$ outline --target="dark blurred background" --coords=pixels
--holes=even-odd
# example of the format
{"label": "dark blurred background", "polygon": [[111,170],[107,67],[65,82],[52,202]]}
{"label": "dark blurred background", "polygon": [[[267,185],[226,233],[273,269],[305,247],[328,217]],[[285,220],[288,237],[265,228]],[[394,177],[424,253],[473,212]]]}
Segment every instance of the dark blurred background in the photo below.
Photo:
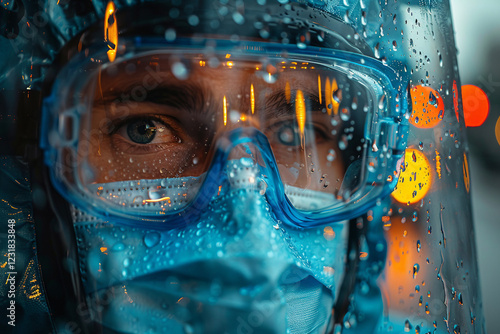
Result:
{"label": "dark blurred background", "polygon": [[[499,333],[499,322],[498,301],[500,301],[500,290],[497,285],[500,277],[500,118],[500,0],[495,0],[450,0],[452,9],[453,20],[458,51],[458,61],[462,85],[470,84],[478,86],[488,95],[490,103],[490,114],[482,126],[474,128],[467,128],[470,156],[471,189],[473,212],[475,227],[479,269],[483,299],[483,305],[488,333],[492,334]],[[497,136],[495,134],[495,128],[498,121]]]}

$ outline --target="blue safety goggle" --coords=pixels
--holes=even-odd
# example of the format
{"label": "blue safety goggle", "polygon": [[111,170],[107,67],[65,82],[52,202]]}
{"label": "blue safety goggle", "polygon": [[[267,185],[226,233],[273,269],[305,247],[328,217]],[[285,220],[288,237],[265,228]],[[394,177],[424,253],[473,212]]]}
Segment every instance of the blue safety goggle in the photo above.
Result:
{"label": "blue safety goggle", "polygon": [[259,42],[231,42],[223,40],[177,40],[173,42],[151,38],[121,39],[115,59],[110,60],[108,50],[100,47],[78,51],[59,72],[50,95],[44,101],[41,144],[54,186],[70,203],[99,218],[132,226],[166,229],[182,226],[192,221],[228,187],[235,186],[231,174],[244,175],[247,188],[259,191],[268,201],[276,217],[286,223],[306,228],[357,217],[394,190],[406,147],[408,99],[405,80],[389,67],[374,59],[353,53],[310,47],[304,48]]}

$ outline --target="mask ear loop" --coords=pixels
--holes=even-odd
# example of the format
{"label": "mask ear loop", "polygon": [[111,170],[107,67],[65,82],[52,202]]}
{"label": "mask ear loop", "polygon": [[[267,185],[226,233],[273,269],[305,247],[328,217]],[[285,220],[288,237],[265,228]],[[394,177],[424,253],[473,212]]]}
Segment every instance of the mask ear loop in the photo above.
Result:
{"label": "mask ear loop", "polygon": [[[36,242],[42,280],[51,284],[44,283],[44,288],[53,318],[64,318],[69,323],[73,323],[83,330],[83,333],[92,333],[96,331],[95,323],[88,321],[74,311],[78,309],[89,310],[83,291],[80,272],[77,265],[69,265],[59,270],[54,270],[54,263],[61,263],[74,264],[78,263],[78,253],[75,234],[69,204],[56,190],[53,186],[49,174],[49,167],[39,161],[34,164],[32,174],[35,182],[40,183],[44,188],[49,203],[44,209],[34,206],[34,218],[37,241],[42,240],[44,242]],[[63,282],[72,282],[69,285]],[[76,307],[67,307],[72,304]],[[52,284],[59,281],[60,284]],[[37,170],[41,172],[41,176]]]}
{"label": "mask ear loop", "polygon": [[[333,327],[327,332],[328,334],[339,333],[344,326],[344,318],[350,307],[350,297],[354,290],[357,282],[357,273],[359,269],[360,259],[359,255],[361,250],[361,245],[360,241],[362,236],[366,235],[368,227],[366,216],[366,214],[358,218],[349,220],[349,234],[347,254],[347,260],[344,277],[339,291],[340,291],[339,295],[333,309]],[[358,220],[364,221],[362,228],[358,228]]]}

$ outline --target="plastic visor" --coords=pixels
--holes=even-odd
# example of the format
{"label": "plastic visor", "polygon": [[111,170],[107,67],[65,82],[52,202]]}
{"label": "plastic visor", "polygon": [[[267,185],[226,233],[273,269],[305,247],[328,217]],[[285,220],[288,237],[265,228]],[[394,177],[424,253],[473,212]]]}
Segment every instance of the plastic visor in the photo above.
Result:
{"label": "plastic visor", "polygon": [[123,42],[122,51],[112,63],[105,51],[81,52],[69,62],[57,77],[52,94],[44,103],[43,147],[46,151],[45,161],[52,169],[52,180],[58,190],[72,203],[102,217],[111,217],[125,223],[137,224],[138,220],[146,223],[172,226],[186,222],[185,214],[194,206],[197,212],[220,191],[229,173],[228,161],[243,159],[257,172],[256,186],[265,188],[263,192],[284,221],[305,227],[354,217],[390,192],[396,183],[401,158],[405,149],[407,128],[404,116],[407,106],[403,82],[391,69],[372,59],[354,54],[314,48],[301,49],[266,43],[232,44],[224,40],[198,44],[158,44],[136,39],[127,44]]}

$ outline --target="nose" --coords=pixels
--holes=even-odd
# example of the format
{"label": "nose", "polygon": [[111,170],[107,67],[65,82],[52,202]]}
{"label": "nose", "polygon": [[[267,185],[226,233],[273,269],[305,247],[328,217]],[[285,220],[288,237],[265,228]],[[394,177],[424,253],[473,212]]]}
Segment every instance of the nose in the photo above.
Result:
{"label": "nose", "polygon": [[266,192],[267,188],[265,164],[258,146],[250,142],[237,144],[229,153],[224,170],[226,179],[219,188],[219,192],[211,203],[211,212],[214,225],[218,226],[222,234],[239,238],[244,237],[244,243],[234,243],[233,251],[240,251],[235,248],[250,246],[254,249],[258,249],[259,244],[268,249],[273,235],[277,232],[273,227],[278,223],[272,216],[270,206],[266,198]]}
{"label": "nose", "polygon": [[227,180],[231,189],[235,189],[262,190],[266,184],[264,180],[264,169],[266,166],[259,148],[253,143],[244,143],[236,146],[232,149],[228,156],[226,167]]}

